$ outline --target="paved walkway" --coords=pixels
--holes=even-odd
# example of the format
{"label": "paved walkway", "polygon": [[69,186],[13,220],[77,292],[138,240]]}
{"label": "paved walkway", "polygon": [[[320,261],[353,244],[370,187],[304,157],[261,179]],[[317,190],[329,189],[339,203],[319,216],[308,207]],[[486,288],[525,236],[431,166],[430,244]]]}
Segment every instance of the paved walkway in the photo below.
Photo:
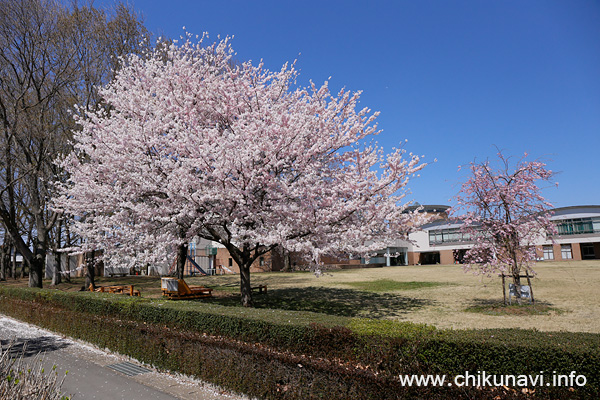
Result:
{"label": "paved walkway", "polygon": [[0,342],[4,347],[12,340],[14,344],[13,348],[20,352],[25,347],[26,356],[33,360],[35,355],[41,352],[46,371],[50,371],[55,364],[60,377],[64,376],[64,371],[69,371],[62,386],[63,392],[72,396],[72,400],[116,400],[120,399],[135,400],[170,400],[174,399],[197,400],[215,400],[219,399],[240,400],[248,398],[225,392],[209,384],[187,377],[158,372],[153,369],[127,357],[106,352],[88,344],[63,337],[29,324],[18,321],[0,314]]}

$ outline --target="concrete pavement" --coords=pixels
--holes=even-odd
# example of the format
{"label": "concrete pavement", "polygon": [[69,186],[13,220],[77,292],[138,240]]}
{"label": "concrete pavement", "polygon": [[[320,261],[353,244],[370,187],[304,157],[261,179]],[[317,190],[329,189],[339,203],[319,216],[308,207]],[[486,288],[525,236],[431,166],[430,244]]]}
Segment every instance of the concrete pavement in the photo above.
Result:
{"label": "concrete pavement", "polygon": [[24,348],[28,358],[33,360],[35,355],[42,353],[42,361],[47,371],[55,364],[60,378],[64,375],[65,371],[69,371],[61,389],[74,400],[115,400],[119,399],[138,400],[170,400],[174,399],[197,400],[242,400],[248,398],[224,391],[212,385],[184,376],[158,372],[152,368],[127,357],[107,352],[85,343],[60,336],[32,325],[24,323],[0,314],[0,343],[5,347],[10,341],[14,341],[13,349],[20,352]]}

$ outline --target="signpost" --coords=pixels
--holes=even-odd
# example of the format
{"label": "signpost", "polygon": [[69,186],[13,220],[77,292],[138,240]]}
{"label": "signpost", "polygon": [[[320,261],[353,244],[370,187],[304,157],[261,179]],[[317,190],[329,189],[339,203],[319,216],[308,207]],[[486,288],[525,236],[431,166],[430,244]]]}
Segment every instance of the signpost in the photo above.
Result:
{"label": "signpost", "polygon": [[[530,277],[527,270],[525,275],[520,275],[520,278],[526,278],[528,285],[521,285],[520,297],[530,299],[531,304],[535,304],[535,300],[533,294]],[[513,283],[509,283],[509,304],[512,304],[512,296],[517,297],[517,292],[516,287]],[[504,300],[504,304],[506,304],[506,282],[505,278],[513,276],[511,275],[505,275],[503,272],[502,276],[503,294]]]}

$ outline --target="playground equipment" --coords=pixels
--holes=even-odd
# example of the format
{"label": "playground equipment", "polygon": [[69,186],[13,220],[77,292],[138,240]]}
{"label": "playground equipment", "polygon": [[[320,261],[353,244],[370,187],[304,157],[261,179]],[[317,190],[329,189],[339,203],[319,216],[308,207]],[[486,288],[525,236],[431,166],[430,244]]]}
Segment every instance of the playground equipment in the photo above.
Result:
{"label": "playground equipment", "polygon": [[[190,272],[198,273],[201,275],[205,275],[203,276],[209,275],[206,271],[197,264],[193,258],[188,255],[186,257],[186,268],[189,268]],[[175,273],[177,266],[177,259],[175,259],[171,265],[169,269],[168,274],[171,275],[175,274]]]}
{"label": "playground equipment", "polygon": [[201,286],[188,286],[186,282],[182,279],[168,278],[161,278],[161,289],[164,297],[175,300],[182,299],[191,299],[212,297],[212,289]]}

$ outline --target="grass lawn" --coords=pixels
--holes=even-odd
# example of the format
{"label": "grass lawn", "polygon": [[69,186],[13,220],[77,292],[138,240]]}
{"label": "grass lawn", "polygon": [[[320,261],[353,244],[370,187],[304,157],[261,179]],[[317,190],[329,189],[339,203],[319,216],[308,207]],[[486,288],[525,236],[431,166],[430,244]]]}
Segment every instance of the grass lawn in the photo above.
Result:
{"label": "grass lawn", "polygon": [[[533,328],[543,331],[571,331],[600,333],[600,260],[539,263],[536,268],[537,275],[532,284],[536,303],[535,307],[503,307],[501,278],[466,275],[458,265],[410,266],[343,270],[328,272],[319,277],[307,272],[285,273],[257,273],[252,275],[252,285],[268,284],[268,293],[254,296],[256,307],[309,311],[338,316],[393,319],[429,324],[445,328]],[[214,288],[215,298],[196,301],[214,303],[235,307],[239,306],[239,275],[185,278],[191,285],[202,285]],[[155,277],[132,276],[120,278],[97,278],[97,285],[122,284],[133,284],[141,290],[143,297],[160,297],[160,279]],[[76,278],[70,284],[62,283],[56,289],[73,291],[81,289],[83,278]],[[26,281],[9,281],[0,285],[26,285]],[[48,288],[49,282],[43,284]]]}

